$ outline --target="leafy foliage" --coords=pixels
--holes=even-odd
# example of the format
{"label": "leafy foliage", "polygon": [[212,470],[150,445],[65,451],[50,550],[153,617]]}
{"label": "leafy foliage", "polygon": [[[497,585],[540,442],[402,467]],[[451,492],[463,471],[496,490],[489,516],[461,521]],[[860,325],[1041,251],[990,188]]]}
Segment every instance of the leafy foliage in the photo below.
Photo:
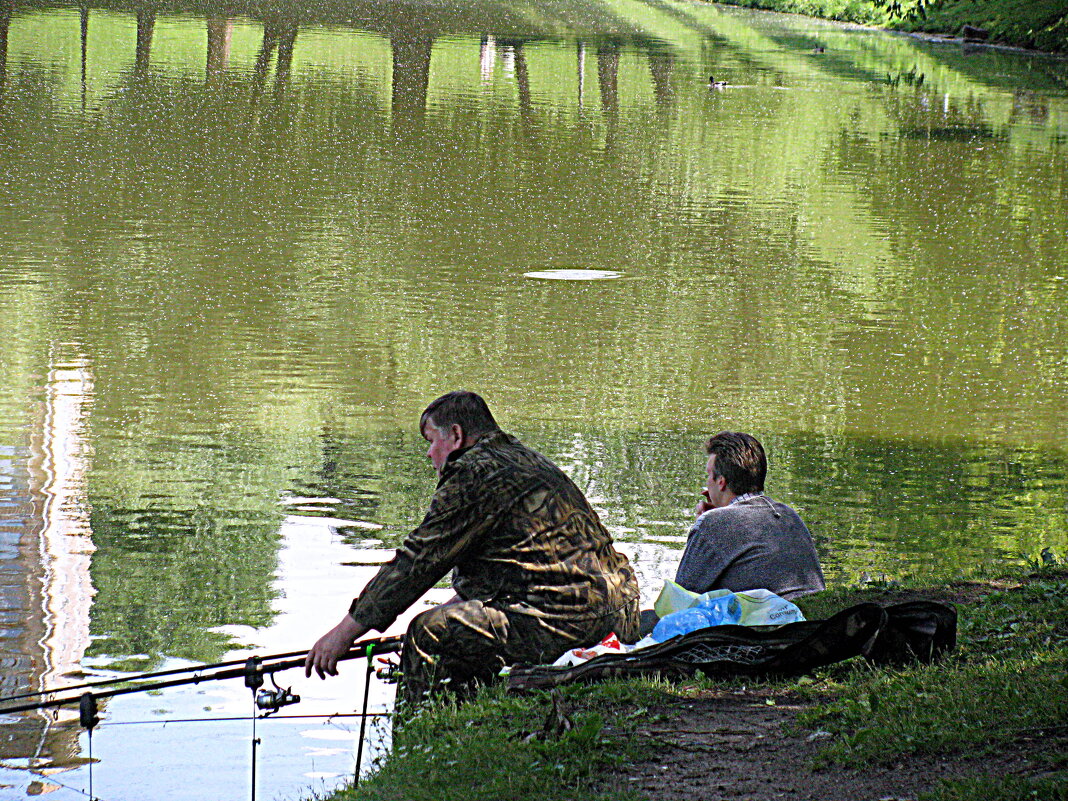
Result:
{"label": "leafy foliage", "polygon": [[874,0],[876,5],[887,8],[892,15],[899,18],[906,18],[916,16],[922,18],[926,18],[927,9],[938,2],[938,0]]}
{"label": "leafy foliage", "polygon": [[957,35],[965,25],[988,31],[989,41],[1056,52],[1068,51],[1068,13],[1060,0],[727,0],[731,4],[873,25],[888,25],[905,29]]}
{"label": "leafy foliage", "polygon": [[729,4],[752,8],[764,9],[869,25],[882,25],[891,21],[891,16],[888,10],[869,0],[729,0]]}

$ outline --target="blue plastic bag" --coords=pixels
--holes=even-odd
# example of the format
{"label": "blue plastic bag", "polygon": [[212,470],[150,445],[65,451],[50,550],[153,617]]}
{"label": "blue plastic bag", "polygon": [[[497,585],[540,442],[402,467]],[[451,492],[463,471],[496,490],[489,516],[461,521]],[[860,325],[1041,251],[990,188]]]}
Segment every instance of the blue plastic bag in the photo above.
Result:
{"label": "blue plastic bag", "polygon": [[741,619],[742,611],[740,602],[729,592],[715,597],[704,597],[693,607],[669,614],[658,621],[651,635],[654,640],[663,642],[676,636],[712,626],[738,623]]}

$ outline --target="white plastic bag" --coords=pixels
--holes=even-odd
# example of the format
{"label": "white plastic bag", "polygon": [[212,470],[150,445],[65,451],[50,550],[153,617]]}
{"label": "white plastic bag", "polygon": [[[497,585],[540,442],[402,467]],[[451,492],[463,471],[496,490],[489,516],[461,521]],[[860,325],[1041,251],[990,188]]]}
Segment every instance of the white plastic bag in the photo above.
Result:
{"label": "white plastic bag", "polygon": [[742,606],[741,625],[755,626],[772,625],[782,625],[787,623],[800,622],[805,619],[800,609],[790,601],[786,600],[766,589],[754,589],[734,594]]}

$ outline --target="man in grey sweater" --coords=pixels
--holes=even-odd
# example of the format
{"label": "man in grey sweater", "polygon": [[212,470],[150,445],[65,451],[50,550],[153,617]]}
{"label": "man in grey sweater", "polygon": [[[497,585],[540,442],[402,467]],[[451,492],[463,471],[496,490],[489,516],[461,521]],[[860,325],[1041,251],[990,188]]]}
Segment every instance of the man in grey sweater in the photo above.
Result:
{"label": "man in grey sweater", "polygon": [[700,593],[722,588],[737,591],[763,588],[789,599],[820,591],[825,585],[812,537],[804,523],[793,509],[762,494],[768,465],[761,443],[749,434],[733,432],[720,432],[706,443],[708,483],[696,508],[697,520],[689,531],[687,544],[674,581],[687,589]]}

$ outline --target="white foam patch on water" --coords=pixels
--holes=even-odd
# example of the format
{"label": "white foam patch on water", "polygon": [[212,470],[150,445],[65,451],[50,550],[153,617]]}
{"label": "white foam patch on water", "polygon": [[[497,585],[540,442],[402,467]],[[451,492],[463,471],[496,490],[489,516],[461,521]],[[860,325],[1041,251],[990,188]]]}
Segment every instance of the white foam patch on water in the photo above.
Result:
{"label": "white foam patch on water", "polygon": [[573,281],[607,280],[621,277],[622,273],[604,270],[584,269],[553,269],[549,270],[535,271],[524,273],[523,277],[535,279]]}
{"label": "white foam patch on water", "polygon": [[334,741],[341,740],[352,741],[355,736],[353,732],[335,729],[323,729],[307,730],[300,732],[300,736],[311,739],[320,740],[330,740]]}
{"label": "white foam patch on water", "polygon": [[380,524],[364,521],[322,516],[288,515],[284,520],[284,524],[294,526],[323,526],[335,528],[358,528],[368,530],[379,530],[384,527]]}
{"label": "white foam patch on water", "polygon": [[349,753],[351,749],[345,748],[331,748],[304,746],[304,753],[309,757],[326,757]]}

